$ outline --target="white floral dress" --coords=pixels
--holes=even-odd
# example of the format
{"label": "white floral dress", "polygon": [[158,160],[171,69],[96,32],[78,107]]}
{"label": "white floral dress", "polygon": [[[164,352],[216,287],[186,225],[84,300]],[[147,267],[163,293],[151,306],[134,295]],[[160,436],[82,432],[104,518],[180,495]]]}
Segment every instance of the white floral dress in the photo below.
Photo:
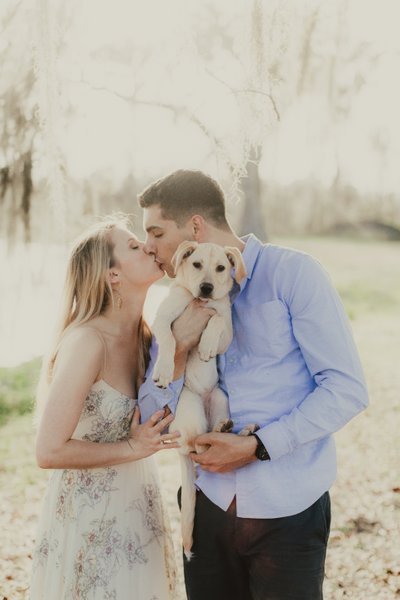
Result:
{"label": "white floral dress", "polygon": [[[39,524],[33,566],[30,594],[30,600],[168,600],[174,598],[174,585],[176,577],[172,543],[163,508],[154,457],[144,459],[111,467],[76,470],[55,470],[50,477]],[[118,392],[102,379],[93,385],[85,401],[83,410],[73,438],[98,442],[114,442],[127,437],[136,401]]]}

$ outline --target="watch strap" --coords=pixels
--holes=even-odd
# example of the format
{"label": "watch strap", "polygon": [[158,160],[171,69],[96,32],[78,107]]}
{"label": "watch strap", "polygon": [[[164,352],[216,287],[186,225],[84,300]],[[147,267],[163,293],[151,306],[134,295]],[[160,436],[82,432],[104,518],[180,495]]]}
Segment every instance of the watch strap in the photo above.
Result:
{"label": "watch strap", "polygon": [[262,461],[271,460],[271,458],[268,452],[260,438],[258,437],[256,433],[249,434],[255,437],[257,441],[257,445],[256,449],[255,454],[257,458],[258,459]]}

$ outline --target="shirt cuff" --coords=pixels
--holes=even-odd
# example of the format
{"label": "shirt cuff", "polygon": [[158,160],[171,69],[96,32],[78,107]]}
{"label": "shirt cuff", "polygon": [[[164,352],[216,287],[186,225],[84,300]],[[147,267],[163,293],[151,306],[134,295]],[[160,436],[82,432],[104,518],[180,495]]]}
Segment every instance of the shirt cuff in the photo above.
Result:
{"label": "shirt cuff", "polygon": [[260,429],[255,432],[262,442],[268,452],[271,460],[276,460],[289,453],[293,450],[281,424],[277,421],[276,421]]}
{"label": "shirt cuff", "polygon": [[163,409],[167,403],[172,413],[175,414],[176,407],[184,382],[184,378],[183,376],[178,379],[170,383],[167,388],[159,388],[154,382],[150,376],[145,382],[146,390],[146,396],[150,396],[157,407],[157,409]]}

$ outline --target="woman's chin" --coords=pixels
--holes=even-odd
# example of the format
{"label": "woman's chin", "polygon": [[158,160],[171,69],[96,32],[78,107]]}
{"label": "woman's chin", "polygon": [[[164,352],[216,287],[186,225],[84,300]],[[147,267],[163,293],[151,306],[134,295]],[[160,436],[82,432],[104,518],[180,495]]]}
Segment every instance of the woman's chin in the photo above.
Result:
{"label": "woman's chin", "polygon": [[160,268],[156,274],[155,274],[154,278],[153,283],[160,280],[161,279],[165,276],[165,272],[161,269]]}

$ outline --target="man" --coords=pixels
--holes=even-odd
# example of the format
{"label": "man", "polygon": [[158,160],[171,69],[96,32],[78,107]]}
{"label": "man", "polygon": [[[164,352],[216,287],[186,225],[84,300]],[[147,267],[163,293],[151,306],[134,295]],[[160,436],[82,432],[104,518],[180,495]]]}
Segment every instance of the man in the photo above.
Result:
{"label": "man", "polygon": [[[171,259],[180,241],[192,240],[236,247],[241,250],[247,269],[247,278],[234,287],[231,295],[234,338],[227,352],[218,359],[220,386],[227,395],[234,426],[233,433],[210,433],[198,437],[199,443],[211,446],[206,452],[192,457],[200,466],[199,472],[192,561],[184,563],[188,600],[321,600],[325,557],[330,525],[330,503],[328,491],[336,475],[335,449],[332,434],[367,406],[368,398],[361,366],[342,305],[325,272],[315,260],[304,253],[270,244],[264,245],[251,234],[241,239],[232,230],[226,218],[223,191],[214,179],[198,171],[179,170],[150,185],[138,198],[144,210],[144,224],[147,234],[145,247],[170,277],[174,276]],[[143,416],[167,404],[174,413],[181,385],[187,351],[196,342],[209,317],[209,312],[194,302],[175,323],[174,332],[177,342],[175,381],[165,390],[157,390],[149,375],[143,386],[139,399]],[[247,424],[254,422],[261,426],[256,435],[244,438],[235,434]]]}

